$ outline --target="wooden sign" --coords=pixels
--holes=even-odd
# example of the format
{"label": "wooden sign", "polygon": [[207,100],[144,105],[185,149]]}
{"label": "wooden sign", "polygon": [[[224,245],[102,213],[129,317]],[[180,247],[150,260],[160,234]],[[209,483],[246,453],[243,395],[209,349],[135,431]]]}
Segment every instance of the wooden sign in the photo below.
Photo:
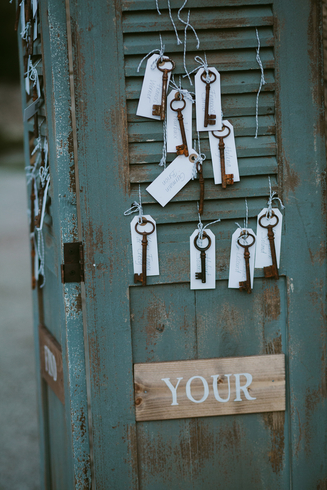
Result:
{"label": "wooden sign", "polygon": [[44,326],[40,325],[39,328],[39,340],[40,354],[41,374],[42,376],[63,404],[64,404],[64,393],[63,370],[61,346],[52,335]]}
{"label": "wooden sign", "polygon": [[285,411],[285,354],[274,355],[183,361],[156,363],[134,364],[134,371],[136,416],[136,421],[156,420],[240,414],[262,412]]}

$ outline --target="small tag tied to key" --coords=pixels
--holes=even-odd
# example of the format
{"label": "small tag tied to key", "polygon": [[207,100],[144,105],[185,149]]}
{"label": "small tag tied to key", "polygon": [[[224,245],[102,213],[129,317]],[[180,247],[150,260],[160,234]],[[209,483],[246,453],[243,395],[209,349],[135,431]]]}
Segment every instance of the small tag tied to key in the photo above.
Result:
{"label": "small tag tied to key", "polygon": [[172,90],[167,97],[167,153],[177,153],[177,155],[183,154],[188,157],[189,151],[192,147],[192,106],[193,104],[191,98],[182,95],[176,90]]}
{"label": "small tag tied to key", "polygon": [[215,236],[211,230],[207,229],[203,231],[202,240],[199,236],[199,231],[197,228],[190,237],[190,290],[211,289],[216,289],[216,265],[215,240]]}
{"label": "small tag tied to key", "polygon": [[214,68],[209,66],[208,71],[208,77],[204,68],[200,68],[195,75],[195,87],[196,109],[196,123],[198,132],[219,130],[222,128],[221,107],[220,73]]}
{"label": "small tag tied to key", "polygon": [[246,291],[250,294],[253,287],[255,254],[256,244],[256,237],[252,229],[248,228],[241,229],[237,228],[232,236],[231,251],[230,258],[229,277],[228,288],[235,288]]}
{"label": "small tag tied to key", "polygon": [[172,70],[176,64],[166,56],[163,57],[163,62],[160,61],[160,54],[153,54],[148,60],[146,66],[141,92],[137,109],[136,115],[152,119],[161,120],[165,120],[166,100],[166,96]]}
{"label": "small tag tied to key", "polygon": [[[159,275],[159,264],[158,251],[156,221],[149,215],[142,215],[142,217],[136,216],[133,218],[130,225],[131,227],[132,249],[134,273],[136,275],[144,275],[144,263],[144,255],[145,253],[146,265],[146,275],[138,282],[142,282],[146,284],[146,276],[155,276]],[[143,231],[147,234],[144,238],[143,236]],[[146,247],[144,245],[145,239],[147,240]]]}
{"label": "small tag tied to key", "polygon": [[198,156],[197,152],[191,148],[189,157],[182,155],[175,158],[171,164],[146,188],[147,192],[163,207],[191,180],[194,175],[195,166],[195,162]]}
{"label": "small tag tied to key", "polygon": [[209,139],[212,163],[215,184],[223,184],[224,188],[231,183],[240,181],[239,171],[233,125],[227,120],[222,120],[222,131],[209,131]]}
{"label": "small tag tied to key", "polygon": [[274,277],[278,280],[278,270],[280,262],[282,224],[283,216],[279,209],[273,207],[271,218],[269,218],[268,211],[268,207],[261,210],[258,216],[257,223],[257,242],[255,262],[255,268],[264,268],[265,277]]}

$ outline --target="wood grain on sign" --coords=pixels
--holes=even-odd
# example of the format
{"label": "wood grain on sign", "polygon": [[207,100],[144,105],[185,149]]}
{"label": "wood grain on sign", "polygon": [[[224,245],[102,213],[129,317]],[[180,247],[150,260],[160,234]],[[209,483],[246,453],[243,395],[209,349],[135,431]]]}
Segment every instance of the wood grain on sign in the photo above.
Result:
{"label": "wood grain on sign", "polygon": [[62,354],[61,347],[57,341],[49,331],[43,326],[39,324],[39,341],[40,353],[41,375],[63,404],[64,404],[64,392],[63,371]]}
{"label": "wood grain on sign", "polygon": [[226,415],[278,411],[285,411],[285,358],[284,354],[233,358],[229,358],[138,364],[134,365],[136,420],[141,421]]}

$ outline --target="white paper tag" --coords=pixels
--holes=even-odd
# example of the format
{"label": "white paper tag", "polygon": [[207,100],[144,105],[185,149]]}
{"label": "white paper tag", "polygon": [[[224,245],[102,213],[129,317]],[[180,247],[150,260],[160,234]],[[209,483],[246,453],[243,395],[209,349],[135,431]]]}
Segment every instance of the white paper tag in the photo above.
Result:
{"label": "white paper tag", "polygon": [[22,0],[21,5],[20,14],[21,28],[21,32],[22,34],[25,30],[25,2],[26,1]]}
{"label": "white paper tag", "polygon": [[[206,84],[201,79],[202,72],[205,72],[204,68],[200,68],[195,75],[195,88],[196,110],[196,118],[197,130],[198,132],[220,130],[222,126],[221,111],[221,100],[220,77],[219,72],[215,68],[211,67],[208,69],[215,74],[210,77],[216,76],[216,80],[210,84],[209,101],[209,115],[216,115],[215,124],[213,125],[204,126],[205,109],[206,89]],[[204,74],[203,78],[205,78]]]}
{"label": "white paper tag", "polygon": [[[272,260],[270,246],[268,236],[268,230],[259,225],[259,221],[261,217],[266,215],[267,209],[268,208],[264,208],[258,215],[257,224],[257,242],[255,264],[255,268],[261,268],[272,265]],[[273,207],[273,213],[277,216],[279,221],[275,227],[273,227],[275,248],[276,254],[277,267],[279,268],[280,258],[281,245],[282,225],[283,216],[279,209]],[[276,223],[276,218],[272,216],[271,220],[267,220],[264,216],[260,222],[265,226]]]}
{"label": "white paper tag", "polygon": [[198,155],[192,148],[189,157],[182,155],[176,157],[170,165],[146,188],[147,192],[155,198],[163,208],[191,179],[193,174],[194,160]]}
{"label": "white paper tag", "polygon": [[[215,248],[215,236],[211,230],[206,229],[205,231],[211,240],[211,244],[206,252],[206,257],[205,261],[206,265],[206,282],[203,284],[201,279],[196,279],[196,273],[201,273],[201,252],[195,247],[194,243],[195,237],[198,236],[199,231],[197,228],[190,237],[190,290],[211,289],[215,289],[216,285]],[[204,238],[203,240],[197,239],[197,245],[202,248],[206,247],[208,244],[208,239]]]}
{"label": "white paper tag", "polygon": [[34,20],[33,33],[33,40],[36,40],[38,36],[38,27],[37,16]]}
{"label": "white paper tag", "polygon": [[32,6],[33,14],[33,18],[35,17],[37,10],[38,4],[38,0],[32,0]]}
{"label": "white paper tag", "polygon": [[[246,280],[246,268],[245,264],[244,253],[245,249],[238,244],[237,241],[240,236],[241,230],[237,229],[232,235],[231,252],[230,258],[229,277],[228,288],[239,288],[239,282]],[[256,241],[249,249],[250,257],[249,262],[250,266],[251,288],[253,288],[254,268]],[[253,239],[250,235],[246,240],[241,238],[242,243],[252,243]],[[252,229],[244,229],[249,233],[255,236],[255,235]]]}
{"label": "white paper tag", "polygon": [[[178,120],[178,115],[177,111],[172,110],[170,105],[172,100],[175,100],[175,96],[179,92],[176,90],[172,90],[169,94],[167,98],[167,153],[176,153],[176,147],[183,144],[182,139],[179,121]],[[192,101],[187,98],[184,98],[184,102],[181,100],[172,103],[173,108],[182,107],[185,101],[185,107],[182,112],[183,118],[183,122],[185,130],[187,145],[189,149],[192,147]]]}
{"label": "white paper tag", "polygon": [[[152,115],[153,105],[161,105],[163,74],[156,66],[156,62],[160,56],[159,54],[154,54],[148,59],[147,63],[137,110],[136,115],[157,120],[160,120],[160,116]],[[171,72],[168,72],[167,91],[171,75]],[[169,69],[172,65],[171,63],[167,63]],[[154,63],[155,67],[153,69],[152,67]]]}
{"label": "white paper tag", "polygon": [[25,89],[27,94],[30,95],[30,81],[28,76],[26,76],[25,79]]}
{"label": "white paper tag", "polygon": [[48,143],[47,138],[44,138],[44,142],[43,146],[45,154],[44,158],[45,166],[46,168],[48,161]]}
{"label": "white paper tag", "polygon": [[[147,276],[154,276],[159,275],[159,262],[158,255],[157,232],[155,220],[149,215],[144,215],[144,217],[155,225],[155,229],[153,233],[147,236],[148,243],[147,248]],[[136,231],[135,227],[139,220],[139,216],[135,216],[130,224],[131,228],[132,248],[133,260],[134,274],[142,274],[142,236]],[[152,230],[152,225],[148,223],[144,225],[138,224],[137,229],[141,232],[145,231],[148,232]]]}
{"label": "white paper tag", "polygon": [[[236,149],[235,141],[234,132],[232,124],[228,121],[224,119],[223,124],[230,129],[230,134],[224,138],[225,148],[225,174],[233,174],[234,178],[234,182],[240,182],[239,172]],[[213,168],[214,180],[215,184],[222,184],[221,171],[220,159],[219,144],[219,139],[213,135],[211,131],[209,131],[209,139],[212,163]],[[224,130],[221,134],[223,135],[228,133],[228,129],[224,129]]]}

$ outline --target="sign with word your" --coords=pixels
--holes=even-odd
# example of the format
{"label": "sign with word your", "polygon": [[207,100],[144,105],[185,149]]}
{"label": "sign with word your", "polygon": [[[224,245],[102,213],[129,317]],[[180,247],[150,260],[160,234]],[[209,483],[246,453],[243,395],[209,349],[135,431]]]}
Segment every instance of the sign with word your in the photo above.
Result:
{"label": "sign with word your", "polygon": [[40,325],[39,328],[39,341],[40,353],[41,375],[63,404],[64,404],[64,393],[63,370],[61,346],[52,335],[44,326]]}
{"label": "sign with word your", "polygon": [[279,411],[285,411],[285,358],[283,354],[233,358],[229,358],[138,364],[134,365],[136,421],[156,420],[197,417]]}

